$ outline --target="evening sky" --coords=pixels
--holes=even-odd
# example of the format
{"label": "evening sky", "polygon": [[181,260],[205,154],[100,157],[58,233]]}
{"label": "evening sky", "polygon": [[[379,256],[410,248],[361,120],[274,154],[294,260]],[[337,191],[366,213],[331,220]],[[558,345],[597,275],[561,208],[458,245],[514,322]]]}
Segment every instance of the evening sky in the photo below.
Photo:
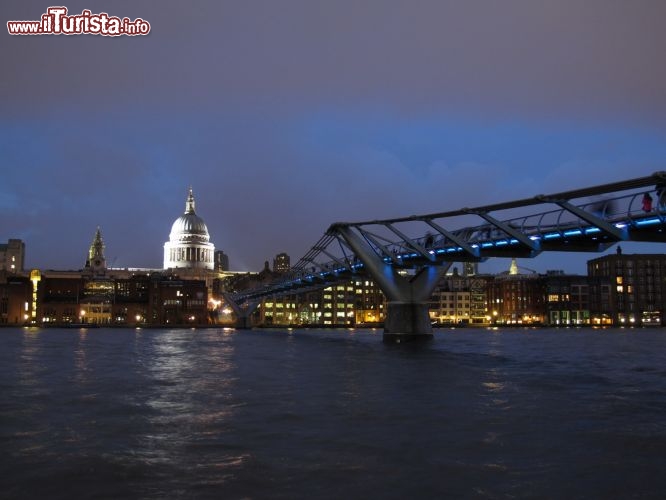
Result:
{"label": "evening sky", "polygon": [[[193,187],[199,215],[205,219],[214,245],[229,254],[232,270],[258,270],[278,252],[287,251],[295,262],[334,221],[362,220],[457,209],[643,176],[666,168],[666,3],[662,0],[503,0],[318,0],[66,1],[70,14],[87,10],[149,21],[152,32],[145,36],[0,36],[0,242],[14,237],[26,241],[26,267],[80,269],[98,225],[102,229],[108,263],[120,267],[160,267],[172,222],[184,211],[188,187]],[[549,255],[519,264],[539,270],[558,269],[584,274],[586,260],[598,255]],[[38,20],[53,2],[6,0],[0,4],[1,20]],[[626,251],[663,251],[661,246],[622,244]],[[493,272],[509,267],[505,260],[481,264],[481,269]]]}

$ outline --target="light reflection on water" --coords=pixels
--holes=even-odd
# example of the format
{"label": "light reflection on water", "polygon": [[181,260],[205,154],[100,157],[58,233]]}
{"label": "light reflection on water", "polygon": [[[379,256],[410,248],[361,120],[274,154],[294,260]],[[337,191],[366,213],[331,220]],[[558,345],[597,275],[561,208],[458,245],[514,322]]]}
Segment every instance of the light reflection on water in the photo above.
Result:
{"label": "light reflection on water", "polygon": [[321,331],[135,330],[42,330],[4,329],[0,331],[0,441],[4,453],[0,463],[0,489],[7,497],[90,498],[407,498],[661,498],[666,482],[661,473],[666,464],[666,332],[660,330],[640,331],[457,330],[436,332],[434,341],[423,345],[384,345],[379,331],[353,330]]}

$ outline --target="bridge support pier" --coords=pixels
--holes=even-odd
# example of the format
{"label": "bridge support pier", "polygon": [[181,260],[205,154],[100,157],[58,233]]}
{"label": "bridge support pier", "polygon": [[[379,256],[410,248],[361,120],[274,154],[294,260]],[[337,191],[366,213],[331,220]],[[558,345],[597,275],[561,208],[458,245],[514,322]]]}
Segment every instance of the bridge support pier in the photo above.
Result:
{"label": "bridge support pier", "polygon": [[384,341],[395,343],[418,340],[427,340],[432,339],[433,331],[429,315],[428,301],[443,274],[447,271],[451,264],[439,264],[433,263],[424,266],[413,275],[401,276],[396,269],[376,253],[350,226],[339,225],[333,227],[363,263],[366,270],[384,293],[388,300],[384,321]]}
{"label": "bridge support pier", "polygon": [[235,328],[240,329],[251,329],[253,325],[251,316],[258,306],[260,302],[257,300],[247,302],[240,305],[235,302],[231,297],[230,294],[222,293],[226,303],[231,307],[234,312],[236,317]]}
{"label": "bridge support pier", "polygon": [[429,315],[429,308],[428,303],[405,302],[388,302],[385,314],[384,330],[383,341],[389,343],[398,343],[417,340],[428,340],[432,339],[433,331]]}
{"label": "bridge support pier", "polygon": [[236,318],[235,327],[237,329],[250,329],[252,328],[252,324],[251,317],[249,316],[241,316]]}

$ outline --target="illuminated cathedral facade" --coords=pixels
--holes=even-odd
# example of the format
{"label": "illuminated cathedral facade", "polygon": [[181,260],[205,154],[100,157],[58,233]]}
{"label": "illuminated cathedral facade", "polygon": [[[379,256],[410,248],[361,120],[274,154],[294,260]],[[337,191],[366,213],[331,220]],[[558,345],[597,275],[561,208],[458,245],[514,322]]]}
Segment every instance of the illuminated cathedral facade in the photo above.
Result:
{"label": "illuminated cathedral facade", "polygon": [[184,214],[177,218],[172,226],[169,239],[164,245],[164,254],[163,269],[197,269],[214,270],[214,244],[209,241],[210,239],[206,224],[195,212],[195,202],[193,193],[190,187],[186,203]]}

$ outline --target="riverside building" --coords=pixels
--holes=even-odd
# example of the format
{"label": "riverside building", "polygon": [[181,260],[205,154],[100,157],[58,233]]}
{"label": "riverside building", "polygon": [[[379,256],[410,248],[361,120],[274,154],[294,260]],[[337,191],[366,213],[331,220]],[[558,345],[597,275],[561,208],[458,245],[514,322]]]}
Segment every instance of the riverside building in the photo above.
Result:
{"label": "riverside building", "polygon": [[14,273],[23,271],[25,255],[25,245],[23,241],[19,239],[9,239],[7,243],[0,244],[0,271],[8,271]]}
{"label": "riverside building", "polygon": [[619,246],[616,253],[588,261],[588,274],[596,293],[592,294],[593,302],[591,306],[594,324],[602,324],[606,322],[619,326],[660,326],[662,322],[666,298],[666,254],[623,254]]}
{"label": "riverside building", "polygon": [[205,222],[196,214],[194,197],[191,187],[186,200],[185,212],[173,222],[168,242],[164,244],[164,268],[156,269],[122,268],[109,268],[105,256],[105,244],[99,227],[87,252],[84,266],[78,270],[41,270],[23,271],[24,244],[19,240],[10,240],[7,245],[1,246],[3,261],[8,263],[7,269],[0,269],[0,324],[70,325],[79,323],[114,326],[206,325],[221,320],[232,321],[230,314],[222,315],[227,308],[222,298],[214,298],[215,284],[235,274],[219,268],[228,266],[228,258],[218,251],[218,262],[224,258],[224,266],[215,267],[215,249],[211,242]]}

